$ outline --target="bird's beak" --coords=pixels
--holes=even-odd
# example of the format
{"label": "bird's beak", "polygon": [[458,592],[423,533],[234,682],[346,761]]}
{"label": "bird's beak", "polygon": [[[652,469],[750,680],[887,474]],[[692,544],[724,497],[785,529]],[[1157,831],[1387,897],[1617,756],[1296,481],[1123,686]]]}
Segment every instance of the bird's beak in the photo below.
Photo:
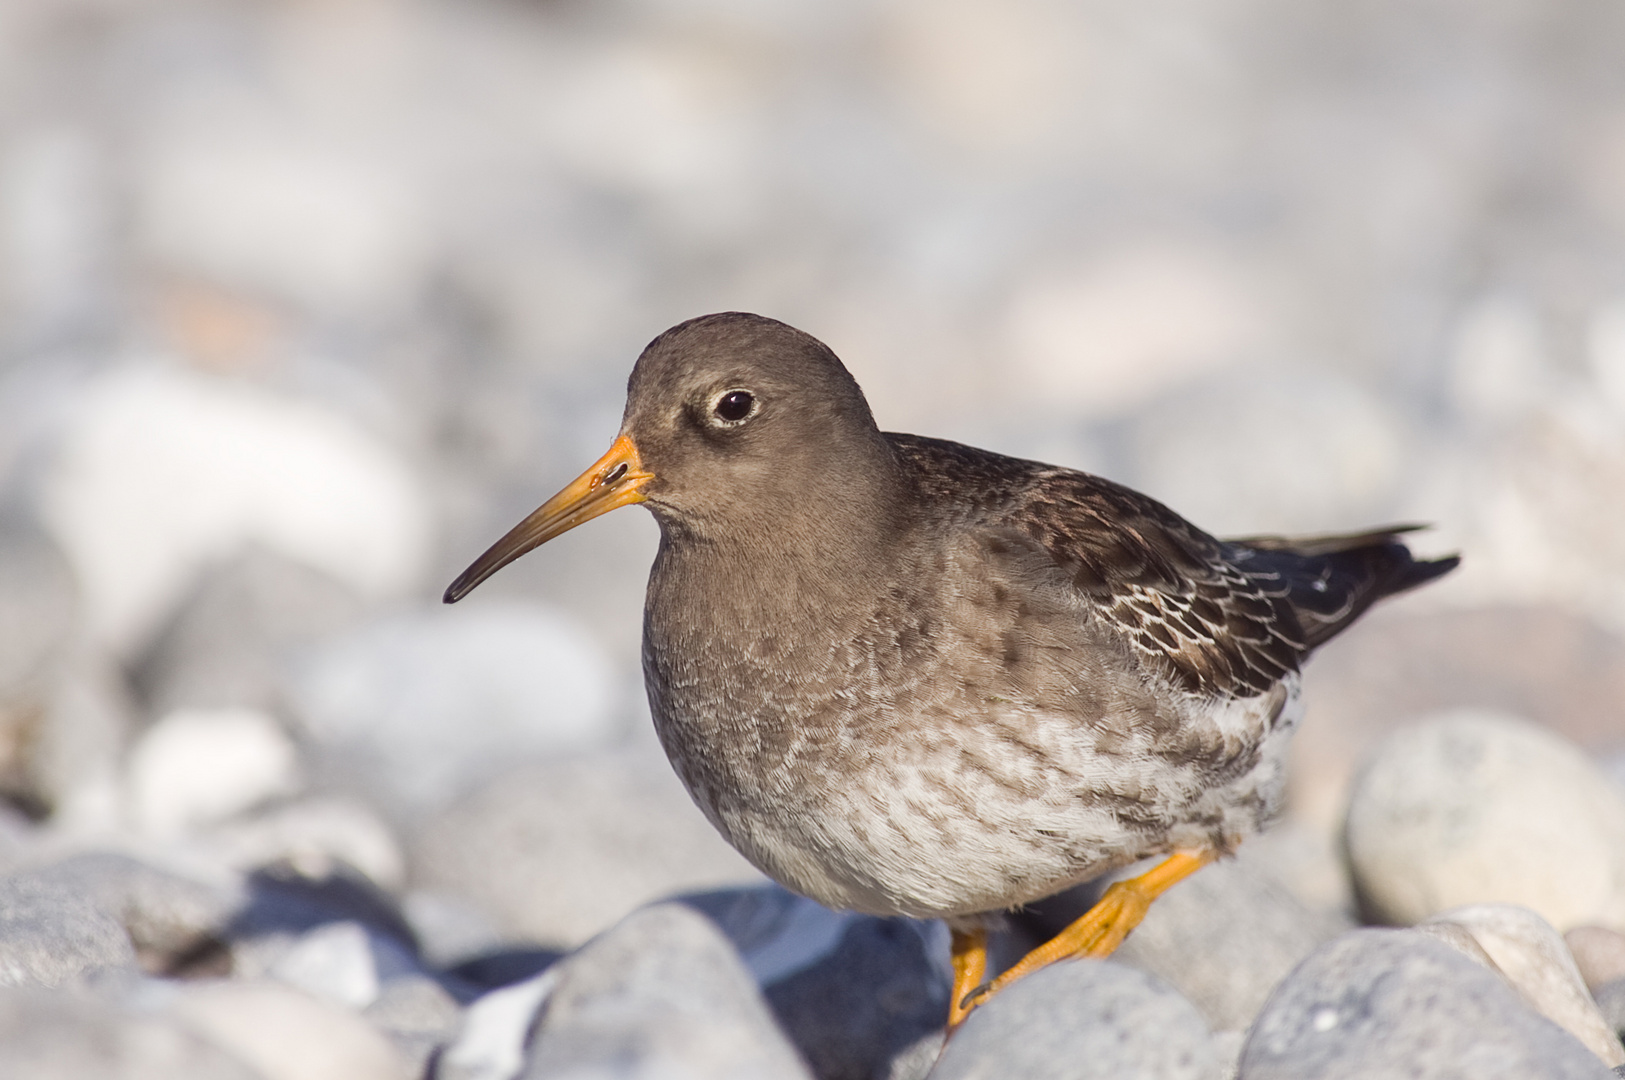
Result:
{"label": "bird's beak", "polygon": [[500,539],[463,572],[444,592],[444,603],[456,603],[496,571],[532,549],[586,521],[621,506],[644,501],[641,490],[654,476],[643,469],[638,451],[631,438],[623,433],[604,456]]}

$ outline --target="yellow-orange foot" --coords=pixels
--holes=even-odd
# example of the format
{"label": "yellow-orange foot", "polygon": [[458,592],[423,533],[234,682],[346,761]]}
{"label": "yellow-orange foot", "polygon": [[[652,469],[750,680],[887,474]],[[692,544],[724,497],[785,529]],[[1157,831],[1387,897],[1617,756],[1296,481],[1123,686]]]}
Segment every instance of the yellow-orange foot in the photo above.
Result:
{"label": "yellow-orange foot", "polygon": [[978,931],[976,943],[966,934],[965,953],[961,954],[961,933],[953,934],[955,983],[948,1024],[950,1034],[974,1008],[1014,982],[1058,960],[1079,957],[1103,958],[1110,955],[1145,917],[1152,902],[1177,883],[1215,859],[1216,851],[1178,852],[1146,873],[1111,885],[1097,903],[1053,939],[1027,954],[1022,960],[988,984],[979,984],[986,967],[985,935]]}
{"label": "yellow-orange foot", "polygon": [[971,1011],[967,1001],[982,984],[987,968],[987,935],[983,928],[968,931],[953,930],[951,942],[954,978],[950,1002],[947,1029],[951,1033]]}

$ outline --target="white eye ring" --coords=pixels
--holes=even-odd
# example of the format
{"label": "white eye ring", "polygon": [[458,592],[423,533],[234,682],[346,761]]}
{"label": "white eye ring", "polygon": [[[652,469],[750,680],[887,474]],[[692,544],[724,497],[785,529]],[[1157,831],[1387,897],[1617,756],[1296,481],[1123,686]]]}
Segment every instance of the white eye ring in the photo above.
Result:
{"label": "white eye ring", "polygon": [[749,390],[742,388],[730,388],[719,393],[712,401],[709,418],[717,425],[727,427],[737,426],[746,422],[759,411],[759,399]]}

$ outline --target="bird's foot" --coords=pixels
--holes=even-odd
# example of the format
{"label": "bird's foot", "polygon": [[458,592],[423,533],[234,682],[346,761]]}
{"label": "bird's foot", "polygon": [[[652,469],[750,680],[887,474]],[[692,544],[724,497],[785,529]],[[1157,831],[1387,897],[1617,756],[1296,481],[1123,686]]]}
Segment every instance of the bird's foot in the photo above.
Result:
{"label": "bird's foot", "polygon": [[978,928],[970,931],[953,930],[951,941],[954,978],[952,987],[947,1028],[950,1033],[961,1023],[987,987],[983,982],[987,966],[987,935],[985,929]]}
{"label": "bird's foot", "polygon": [[[1080,957],[1103,958],[1110,955],[1145,917],[1152,902],[1169,888],[1218,857],[1215,851],[1178,852],[1146,873],[1111,885],[1101,899],[1067,928],[989,983],[981,983],[986,965],[985,933],[954,935],[954,959],[955,981],[948,1026],[950,1034],[976,1007],[1021,978],[1059,960]],[[961,952],[961,937],[965,938],[965,951]]]}

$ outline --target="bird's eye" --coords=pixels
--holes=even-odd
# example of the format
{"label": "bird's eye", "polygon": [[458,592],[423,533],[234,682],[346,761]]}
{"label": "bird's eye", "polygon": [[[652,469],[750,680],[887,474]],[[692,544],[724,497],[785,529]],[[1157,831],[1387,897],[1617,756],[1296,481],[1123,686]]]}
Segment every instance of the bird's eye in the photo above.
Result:
{"label": "bird's eye", "polygon": [[756,400],[753,394],[746,390],[736,389],[725,392],[718,398],[713,408],[713,412],[718,419],[728,424],[737,424],[748,418],[755,410]]}

